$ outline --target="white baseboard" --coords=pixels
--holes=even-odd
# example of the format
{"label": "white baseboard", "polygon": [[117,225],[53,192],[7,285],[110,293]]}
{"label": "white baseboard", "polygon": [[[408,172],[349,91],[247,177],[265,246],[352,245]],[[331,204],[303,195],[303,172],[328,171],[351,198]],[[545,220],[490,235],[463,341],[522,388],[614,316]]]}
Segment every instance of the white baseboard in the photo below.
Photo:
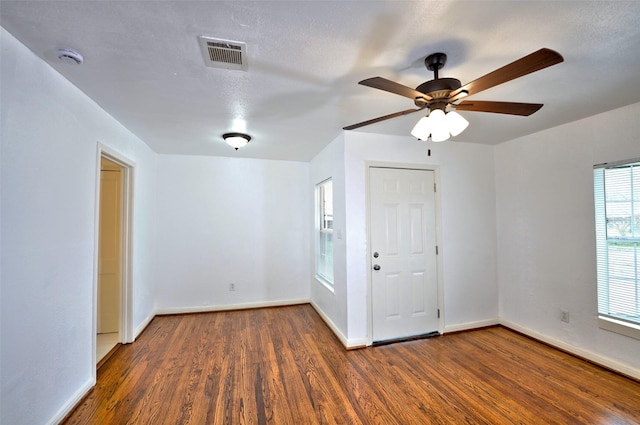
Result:
{"label": "white baseboard", "polygon": [[344,347],[348,350],[358,349],[363,348],[369,345],[370,345],[367,338],[353,338],[351,339],[347,339],[347,343]]}
{"label": "white baseboard", "polygon": [[361,348],[367,346],[367,338],[348,339],[335,324],[321,309],[317,304],[310,300],[311,305],[320,316],[326,324],[340,341],[347,350]]}
{"label": "white baseboard", "polygon": [[593,362],[597,364],[634,378],[640,379],[640,370],[620,362],[573,345],[567,343],[561,340],[550,337],[507,320],[501,319],[500,324],[506,327],[524,334],[533,338],[544,342],[550,345],[568,352]]}
{"label": "white baseboard", "polygon": [[56,425],[62,422],[65,418],[76,406],[88,393],[92,389],[96,382],[90,379],[69,399],[47,423],[47,425]]}
{"label": "white baseboard", "polygon": [[172,307],[155,309],[155,315],[184,314],[189,313],[212,312],[219,311],[238,310],[282,306],[304,304],[310,303],[310,299],[297,299],[293,300],[283,300],[259,302],[234,304],[214,305],[195,306],[185,307]]}
{"label": "white baseboard", "polygon": [[141,323],[135,328],[132,342],[136,340],[138,337],[146,328],[156,315],[156,311],[152,311],[142,323]]}
{"label": "white baseboard", "polygon": [[474,329],[491,326],[494,326],[500,324],[500,322],[497,318],[495,319],[490,319],[479,321],[463,323],[462,324],[448,325],[444,327],[444,333],[452,332],[456,332]]}

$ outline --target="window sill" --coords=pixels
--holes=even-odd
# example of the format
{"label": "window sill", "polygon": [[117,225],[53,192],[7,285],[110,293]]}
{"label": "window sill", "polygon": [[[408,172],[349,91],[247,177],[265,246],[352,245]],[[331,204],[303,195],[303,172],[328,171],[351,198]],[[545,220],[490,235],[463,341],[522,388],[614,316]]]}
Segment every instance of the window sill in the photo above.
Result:
{"label": "window sill", "polygon": [[324,279],[318,275],[315,276],[316,281],[326,288],[328,290],[333,293],[335,293],[335,290],[333,284]]}
{"label": "window sill", "polygon": [[638,325],[608,317],[600,316],[598,318],[599,327],[602,329],[620,334],[636,339],[640,340],[640,325]]}

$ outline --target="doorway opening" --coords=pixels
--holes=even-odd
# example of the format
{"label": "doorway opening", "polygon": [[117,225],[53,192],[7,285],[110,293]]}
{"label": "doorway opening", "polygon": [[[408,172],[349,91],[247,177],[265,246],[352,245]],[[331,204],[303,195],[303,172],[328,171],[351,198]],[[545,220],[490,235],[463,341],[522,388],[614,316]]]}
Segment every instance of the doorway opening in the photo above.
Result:
{"label": "doorway opening", "polygon": [[120,343],[120,299],[122,275],[122,259],[121,255],[122,247],[122,177],[123,167],[105,157],[101,157],[100,178],[98,257],[97,323],[97,344],[96,359],[98,363]]}
{"label": "doorway opening", "polygon": [[98,157],[98,168],[96,194],[97,211],[96,218],[96,270],[94,292],[94,364],[100,367],[117,348],[120,344],[131,342],[132,338],[131,271],[131,232],[132,178],[133,164],[99,146]]}

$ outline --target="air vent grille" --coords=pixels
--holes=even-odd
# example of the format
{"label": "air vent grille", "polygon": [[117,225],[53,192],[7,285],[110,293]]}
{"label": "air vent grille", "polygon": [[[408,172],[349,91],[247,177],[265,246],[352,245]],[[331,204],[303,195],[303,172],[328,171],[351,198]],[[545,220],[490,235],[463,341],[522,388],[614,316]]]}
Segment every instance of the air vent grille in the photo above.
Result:
{"label": "air vent grille", "polygon": [[208,47],[209,59],[214,62],[225,62],[223,63],[242,65],[242,59],[241,50],[239,46],[233,45],[221,45],[220,43],[216,43],[208,42],[207,45]]}
{"label": "air vent grille", "polygon": [[234,70],[247,70],[246,43],[234,41],[211,38],[212,37],[200,36],[199,41],[206,66]]}

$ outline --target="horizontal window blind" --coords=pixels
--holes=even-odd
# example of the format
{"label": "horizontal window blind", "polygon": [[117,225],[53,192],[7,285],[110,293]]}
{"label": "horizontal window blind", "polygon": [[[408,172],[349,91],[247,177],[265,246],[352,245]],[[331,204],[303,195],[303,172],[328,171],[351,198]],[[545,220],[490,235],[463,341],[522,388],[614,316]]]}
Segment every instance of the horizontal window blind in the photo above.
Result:
{"label": "horizontal window blind", "polygon": [[317,195],[317,215],[318,231],[316,235],[316,275],[329,284],[333,284],[334,277],[333,268],[333,199],[332,180],[328,179],[318,184],[316,189]]}
{"label": "horizontal window blind", "polygon": [[625,322],[640,324],[640,282],[638,260],[640,256],[640,162],[633,162],[594,168],[594,190],[596,229],[598,308],[599,315]]}

